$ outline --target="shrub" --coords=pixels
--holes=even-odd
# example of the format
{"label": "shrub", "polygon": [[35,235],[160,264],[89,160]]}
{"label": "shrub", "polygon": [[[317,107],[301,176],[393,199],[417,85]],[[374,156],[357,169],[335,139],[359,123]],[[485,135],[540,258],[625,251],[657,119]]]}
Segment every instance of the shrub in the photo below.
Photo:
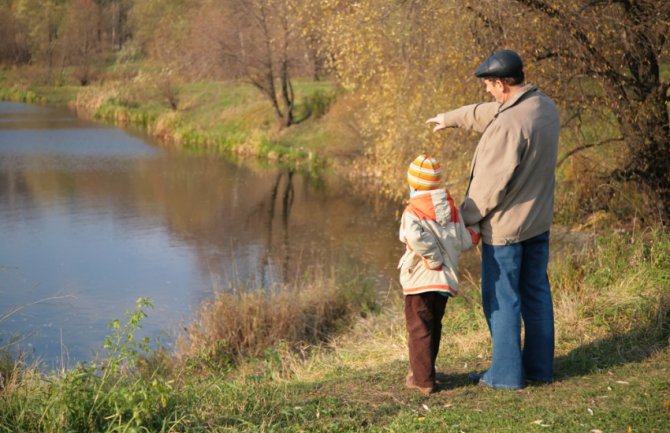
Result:
{"label": "shrub", "polygon": [[305,97],[301,108],[304,113],[297,113],[297,118],[306,117],[310,117],[314,119],[318,119],[328,112],[329,108],[336,98],[334,93],[330,91],[317,90],[312,94]]}
{"label": "shrub", "polygon": [[20,373],[25,376],[17,387],[4,393],[0,402],[0,431],[100,432],[167,431],[179,422],[169,416],[174,413],[178,395],[173,389],[172,381],[159,373],[159,368],[147,373],[146,355],[150,353],[149,340],[137,339],[135,334],[141,329],[140,322],[146,315],[144,309],[152,306],[147,298],[139,298],[135,310],[128,313],[126,321],[113,320],[110,325],[113,330],[103,346],[109,351],[106,357],[91,363],[81,364],[58,377],[47,377],[37,374],[36,368],[23,367]]}

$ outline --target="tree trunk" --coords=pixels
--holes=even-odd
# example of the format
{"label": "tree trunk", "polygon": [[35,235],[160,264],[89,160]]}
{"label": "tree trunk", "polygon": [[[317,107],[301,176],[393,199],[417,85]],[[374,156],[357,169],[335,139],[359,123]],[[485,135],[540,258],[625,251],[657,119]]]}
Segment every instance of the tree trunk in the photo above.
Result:
{"label": "tree trunk", "polygon": [[667,223],[670,218],[670,134],[669,115],[665,95],[668,87],[659,85],[657,91],[652,93],[642,102],[629,109],[620,119],[621,130],[628,146],[630,160],[622,169],[615,171],[614,177],[621,180],[633,181],[645,186],[658,197],[658,203],[654,206],[661,210]]}
{"label": "tree trunk", "polygon": [[624,2],[624,25],[621,34],[622,45],[625,49],[623,57],[630,73],[627,77],[627,91],[621,95],[623,101],[629,101],[628,105],[619,118],[620,127],[628,145],[630,160],[620,172],[622,178],[632,180],[648,187],[658,198],[658,207],[663,210],[663,218],[667,223],[670,215],[670,120],[666,95],[669,83],[661,83],[658,53],[654,38],[653,21],[648,18],[649,11],[645,11],[636,2]]}
{"label": "tree trunk", "polygon": [[277,98],[277,94],[274,79],[274,75],[270,68],[267,73],[265,79],[265,85],[262,83],[257,83],[256,86],[263,92],[270,102],[272,106],[275,117],[277,121],[280,125],[283,124],[283,120],[285,115],[280,106],[279,102]]}
{"label": "tree trunk", "polygon": [[282,96],[285,109],[282,121],[282,127],[290,127],[294,122],[293,110],[294,108],[294,94],[288,71],[288,62],[285,58],[282,62],[280,77],[282,88]]}
{"label": "tree trunk", "polygon": [[282,40],[280,66],[280,76],[282,92],[282,96],[285,109],[283,123],[283,127],[290,127],[294,122],[293,109],[294,111],[294,94],[291,81],[290,80],[288,46],[290,34],[290,28],[287,15],[284,9],[280,15],[280,19],[282,32],[281,36]]}

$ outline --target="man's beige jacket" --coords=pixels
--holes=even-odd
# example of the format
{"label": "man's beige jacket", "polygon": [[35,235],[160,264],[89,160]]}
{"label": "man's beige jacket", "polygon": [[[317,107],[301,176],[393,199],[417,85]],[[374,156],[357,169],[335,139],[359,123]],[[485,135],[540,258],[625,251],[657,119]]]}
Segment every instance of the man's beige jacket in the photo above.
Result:
{"label": "man's beige jacket", "polygon": [[482,241],[490,245],[508,245],[526,240],[549,230],[552,221],[555,183],[555,173],[560,125],[558,112],[552,100],[537,90],[537,86],[527,85],[502,105],[496,102],[469,105],[439,115],[440,122],[448,127],[460,127],[483,133],[475,151],[471,166],[470,181],[465,199],[461,207],[462,216],[466,225],[480,224]]}

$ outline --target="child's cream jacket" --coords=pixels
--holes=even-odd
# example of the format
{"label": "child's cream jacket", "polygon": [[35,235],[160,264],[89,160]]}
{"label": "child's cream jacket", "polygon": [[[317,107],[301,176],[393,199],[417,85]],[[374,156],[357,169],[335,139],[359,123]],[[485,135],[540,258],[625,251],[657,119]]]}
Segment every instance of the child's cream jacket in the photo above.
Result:
{"label": "child's cream jacket", "polygon": [[474,229],[466,228],[451,197],[446,189],[417,192],[409,201],[408,205],[403,213],[398,237],[406,246],[406,250],[398,265],[400,272],[400,281],[405,295],[434,291],[458,295],[458,264],[460,252],[471,248],[479,242],[479,235]]}

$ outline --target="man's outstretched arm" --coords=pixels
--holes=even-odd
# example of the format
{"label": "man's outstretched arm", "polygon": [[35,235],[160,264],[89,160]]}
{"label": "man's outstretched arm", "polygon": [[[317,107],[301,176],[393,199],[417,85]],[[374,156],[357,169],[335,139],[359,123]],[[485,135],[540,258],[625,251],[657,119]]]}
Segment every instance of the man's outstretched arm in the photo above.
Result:
{"label": "man's outstretched arm", "polygon": [[433,129],[434,132],[451,127],[457,127],[472,130],[479,132],[483,132],[490,123],[495,117],[501,104],[494,102],[488,103],[481,103],[464,106],[451,111],[439,114],[434,117],[427,120],[426,123],[435,125]]}

